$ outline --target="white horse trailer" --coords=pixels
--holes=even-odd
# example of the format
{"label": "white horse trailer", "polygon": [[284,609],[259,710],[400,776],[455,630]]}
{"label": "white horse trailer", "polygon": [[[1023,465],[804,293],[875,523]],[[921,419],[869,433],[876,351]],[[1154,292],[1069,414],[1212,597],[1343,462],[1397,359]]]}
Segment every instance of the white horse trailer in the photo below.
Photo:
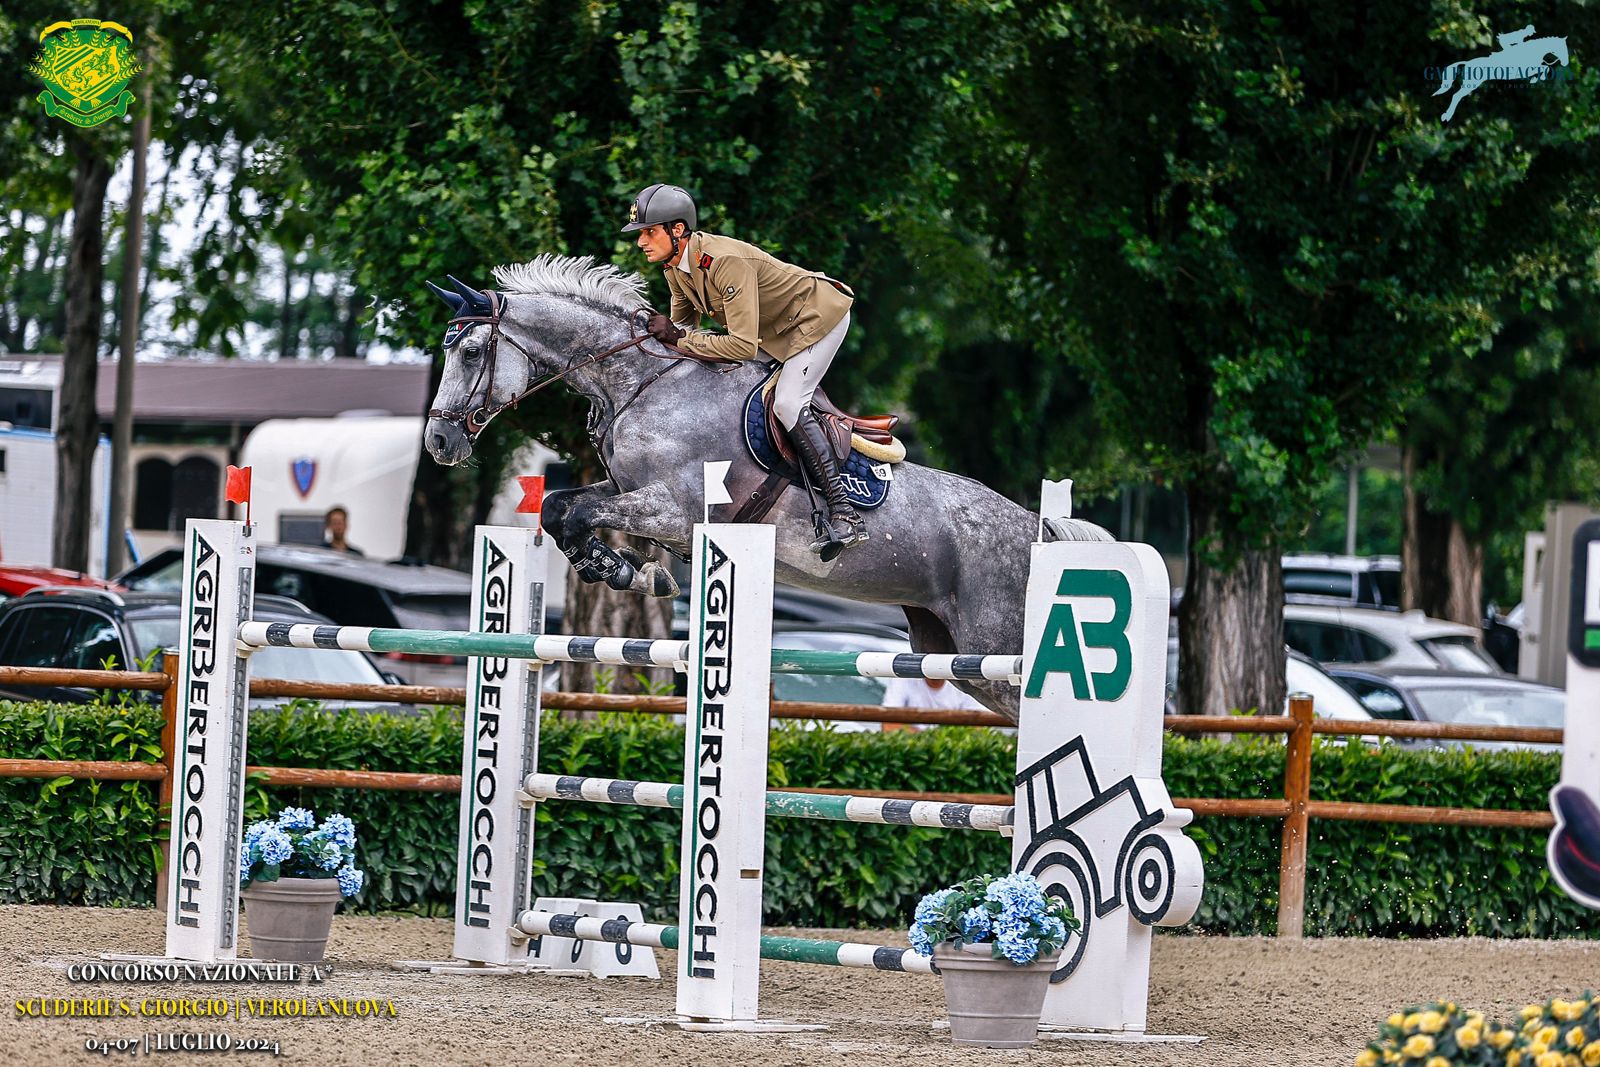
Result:
{"label": "white horse trailer", "polygon": [[[48,431],[0,427],[0,559],[8,563],[51,564],[56,520],[55,500],[57,460],[55,435]],[[89,573],[104,577],[106,568],[110,485],[110,442],[102,436],[97,443],[92,470],[89,563]]]}
{"label": "white horse trailer", "polygon": [[[352,416],[267,420],[254,428],[242,447],[239,465],[252,467],[252,520],[257,526],[257,538],[264,543],[322,544],[324,513],[333,506],[343,506],[349,514],[349,541],[371,558],[392,559],[403,553],[406,520],[421,447],[424,418],[420,416]],[[554,451],[532,442],[519,451],[507,474],[507,484],[496,497],[489,522],[505,525],[532,525],[534,517],[514,513],[520,496],[514,476],[544,474],[560,462]]]}

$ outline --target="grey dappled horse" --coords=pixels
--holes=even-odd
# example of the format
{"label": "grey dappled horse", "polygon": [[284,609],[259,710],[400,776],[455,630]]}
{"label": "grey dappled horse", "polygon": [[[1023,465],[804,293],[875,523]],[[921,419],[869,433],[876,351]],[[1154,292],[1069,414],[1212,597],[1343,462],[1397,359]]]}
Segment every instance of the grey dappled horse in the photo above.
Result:
{"label": "grey dappled horse", "polygon": [[[605,528],[656,541],[683,557],[690,551],[693,524],[702,518],[704,461],[732,460],[727,485],[734,502],[743,501],[766,476],[743,446],[741,415],[748,396],[768,371],[759,362],[717,366],[679,358],[648,336],[637,343],[648,309],[643,278],[591,260],[544,255],[527,264],[496,268],[494,293],[432,288],[455,307],[444,371],[425,432],[428,451],[439,464],[457,465],[471,456],[474,436],[494,415],[557,375],[591,402],[589,434],[610,477],[605,481],[545,496],[543,523],[584,580],[654,596],[676,596],[677,586],[662,563],[608,548],[594,533]],[[1038,517],[975,481],[904,461],[895,467],[892,488],[882,506],[867,514],[872,539],[825,564],[812,551],[811,501],[803,487],[791,485],[764,520],[776,526],[777,580],[862,601],[903,605],[917,652],[1018,654],[1022,647],[1024,591]],[[1017,690],[1001,682],[957,682],[986,706],[1016,721]],[[1052,525],[1055,536],[1087,540],[1111,540],[1098,526],[1070,521]]]}

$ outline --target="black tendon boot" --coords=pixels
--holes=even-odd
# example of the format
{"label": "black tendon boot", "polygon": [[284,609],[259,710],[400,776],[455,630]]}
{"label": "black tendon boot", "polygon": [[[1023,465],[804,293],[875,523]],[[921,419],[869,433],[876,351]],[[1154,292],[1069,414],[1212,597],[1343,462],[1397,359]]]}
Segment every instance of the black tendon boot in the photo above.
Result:
{"label": "black tendon boot", "polygon": [[847,496],[843,485],[839,466],[825,432],[819,424],[813,411],[808,407],[802,411],[789,436],[805,465],[815,486],[823,491],[831,516],[819,521],[818,539],[810,546],[826,561],[833,560],[844,548],[867,541],[868,537],[864,523]]}

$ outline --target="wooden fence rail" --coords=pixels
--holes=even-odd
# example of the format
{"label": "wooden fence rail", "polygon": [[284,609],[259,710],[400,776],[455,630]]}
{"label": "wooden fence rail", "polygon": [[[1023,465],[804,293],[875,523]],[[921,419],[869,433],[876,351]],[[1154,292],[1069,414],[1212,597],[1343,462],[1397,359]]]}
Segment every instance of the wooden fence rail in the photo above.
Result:
{"label": "wooden fence rail", "polygon": [[[1200,817],[1242,817],[1282,819],[1278,937],[1303,936],[1307,845],[1310,819],[1549,830],[1555,822],[1549,810],[1498,810],[1321,801],[1310,798],[1313,735],[1376,738],[1384,737],[1561,744],[1561,729],[1386,721],[1316,719],[1309,696],[1295,695],[1286,716],[1167,716],[1165,729],[1182,734],[1278,733],[1287,735],[1283,796],[1263,798],[1173,798]],[[88,671],[0,666],[0,684],[162,692],[165,719],[160,748],[170,756],[175,746],[177,656],[168,652],[160,672]],[[457,793],[460,775],[252,766],[247,771],[256,781],[270,785]],[[301,698],[425,705],[464,705],[465,689],[450,687],[314,683],[256,678],[250,684],[251,697]],[[1010,726],[1009,722],[991,712],[878,707],[810,702],[773,701],[772,718],[962,726]],[[58,778],[158,782],[163,831],[170,815],[173,784],[169,757],[158,763],[0,759],[0,778]],[[684,697],[549,692],[541,700],[547,709],[578,712],[623,711],[652,714],[684,714]],[[1010,804],[1012,795],[815,788],[799,791],[957,803]],[[165,864],[157,886],[158,901],[165,898]]]}

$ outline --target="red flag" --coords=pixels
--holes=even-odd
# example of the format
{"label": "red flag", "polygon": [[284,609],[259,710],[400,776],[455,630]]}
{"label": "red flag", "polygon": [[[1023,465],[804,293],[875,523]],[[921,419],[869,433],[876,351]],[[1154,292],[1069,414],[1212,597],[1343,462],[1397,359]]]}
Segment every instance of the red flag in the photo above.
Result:
{"label": "red flag", "polygon": [[251,492],[251,467],[236,467],[230,464],[227,468],[225,499],[231,503],[249,504]]}
{"label": "red flag", "polygon": [[523,491],[523,497],[516,509],[517,513],[540,514],[542,510],[542,500],[544,492],[544,476],[518,476],[517,479]]}

